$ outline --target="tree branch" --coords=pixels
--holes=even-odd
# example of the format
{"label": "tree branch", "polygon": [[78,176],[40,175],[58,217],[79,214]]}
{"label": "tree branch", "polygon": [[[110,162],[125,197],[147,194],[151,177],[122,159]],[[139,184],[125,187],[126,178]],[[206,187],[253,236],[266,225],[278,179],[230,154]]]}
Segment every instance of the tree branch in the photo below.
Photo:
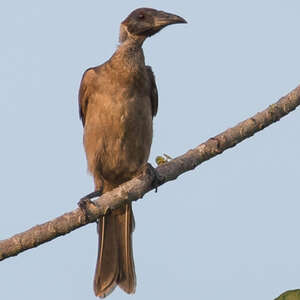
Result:
{"label": "tree branch", "polygon": [[[87,205],[88,217],[78,208],[53,220],[31,228],[8,239],[0,241],[0,260],[16,255],[28,249],[33,248],[53,239],[66,234],[89,223],[94,222],[102,215],[122,204],[137,200],[153,188],[152,182],[156,177],[149,167],[146,172],[135,178],[123,184],[110,192],[106,193],[94,202],[96,205]],[[180,175],[195,168],[203,162],[208,160],[213,157],[220,154],[225,150],[232,147],[261,130],[279,120],[300,105],[300,85],[277,102],[271,105],[265,110],[244,121],[199,145],[199,146],[172,160],[157,167],[156,170],[157,174],[162,180],[161,184],[174,180]]]}

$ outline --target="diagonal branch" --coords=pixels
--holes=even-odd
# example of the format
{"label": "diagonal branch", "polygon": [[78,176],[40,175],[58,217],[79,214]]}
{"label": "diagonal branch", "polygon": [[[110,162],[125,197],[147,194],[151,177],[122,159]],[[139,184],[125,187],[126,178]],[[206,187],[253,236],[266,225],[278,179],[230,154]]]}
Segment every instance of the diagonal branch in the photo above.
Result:
{"label": "diagonal branch", "polygon": [[[88,219],[80,208],[78,208],[53,220],[31,228],[8,239],[0,241],[0,260],[16,255],[28,249],[36,247],[44,243],[74,230],[89,223],[94,222],[102,215],[124,203],[134,201],[142,198],[144,194],[153,189],[152,185],[155,174],[149,171],[123,184],[110,192],[106,193],[95,201],[95,205],[88,205]],[[220,154],[225,150],[232,147],[266,127],[279,120],[300,105],[300,85],[277,102],[271,105],[263,111],[210,139],[193,149],[167,163],[161,165],[156,168],[157,174],[162,180],[161,184],[174,180],[180,175],[195,168],[203,162],[208,160],[213,157]]]}

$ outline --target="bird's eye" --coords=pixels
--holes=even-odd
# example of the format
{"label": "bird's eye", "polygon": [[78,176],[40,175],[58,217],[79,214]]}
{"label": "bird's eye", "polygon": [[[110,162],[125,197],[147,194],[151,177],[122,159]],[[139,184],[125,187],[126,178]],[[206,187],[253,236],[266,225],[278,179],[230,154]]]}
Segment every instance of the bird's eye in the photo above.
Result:
{"label": "bird's eye", "polygon": [[140,19],[144,19],[145,15],[143,13],[139,13],[138,18]]}

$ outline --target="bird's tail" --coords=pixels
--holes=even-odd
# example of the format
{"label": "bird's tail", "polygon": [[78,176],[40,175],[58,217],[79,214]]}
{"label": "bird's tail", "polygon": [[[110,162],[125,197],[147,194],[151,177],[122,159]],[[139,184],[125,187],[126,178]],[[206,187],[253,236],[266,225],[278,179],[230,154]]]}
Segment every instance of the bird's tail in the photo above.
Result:
{"label": "bird's tail", "polygon": [[135,293],[136,279],[132,248],[132,242],[131,235],[134,229],[134,218],[131,206],[131,204],[127,204],[122,207],[113,211],[109,214],[100,218],[98,224],[99,242],[99,246],[97,262],[94,280],[94,289],[96,296],[103,298],[112,292],[114,288],[118,285],[127,293]]}

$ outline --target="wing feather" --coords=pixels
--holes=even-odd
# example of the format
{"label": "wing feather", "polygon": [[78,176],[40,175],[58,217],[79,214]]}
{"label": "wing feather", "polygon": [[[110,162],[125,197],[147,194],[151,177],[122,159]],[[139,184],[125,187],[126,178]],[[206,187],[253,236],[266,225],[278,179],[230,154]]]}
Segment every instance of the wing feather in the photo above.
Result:
{"label": "wing feather", "polygon": [[150,99],[151,97],[152,115],[153,117],[156,116],[158,108],[158,93],[156,84],[155,79],[155,77],[151,67],[150,66],[146,66],[147,70],[151,85],[151,92]]}
{"label": "wing feather", "polygon": [[93,82],[96,74],[94,68],[90,68],[85,71],[82,78],[80,86],[78,99],[79,107],[79,114],[80,118],[82,121],[83,127],[85,124],[86,114],[88,105],[88,101],[92,91]]}

